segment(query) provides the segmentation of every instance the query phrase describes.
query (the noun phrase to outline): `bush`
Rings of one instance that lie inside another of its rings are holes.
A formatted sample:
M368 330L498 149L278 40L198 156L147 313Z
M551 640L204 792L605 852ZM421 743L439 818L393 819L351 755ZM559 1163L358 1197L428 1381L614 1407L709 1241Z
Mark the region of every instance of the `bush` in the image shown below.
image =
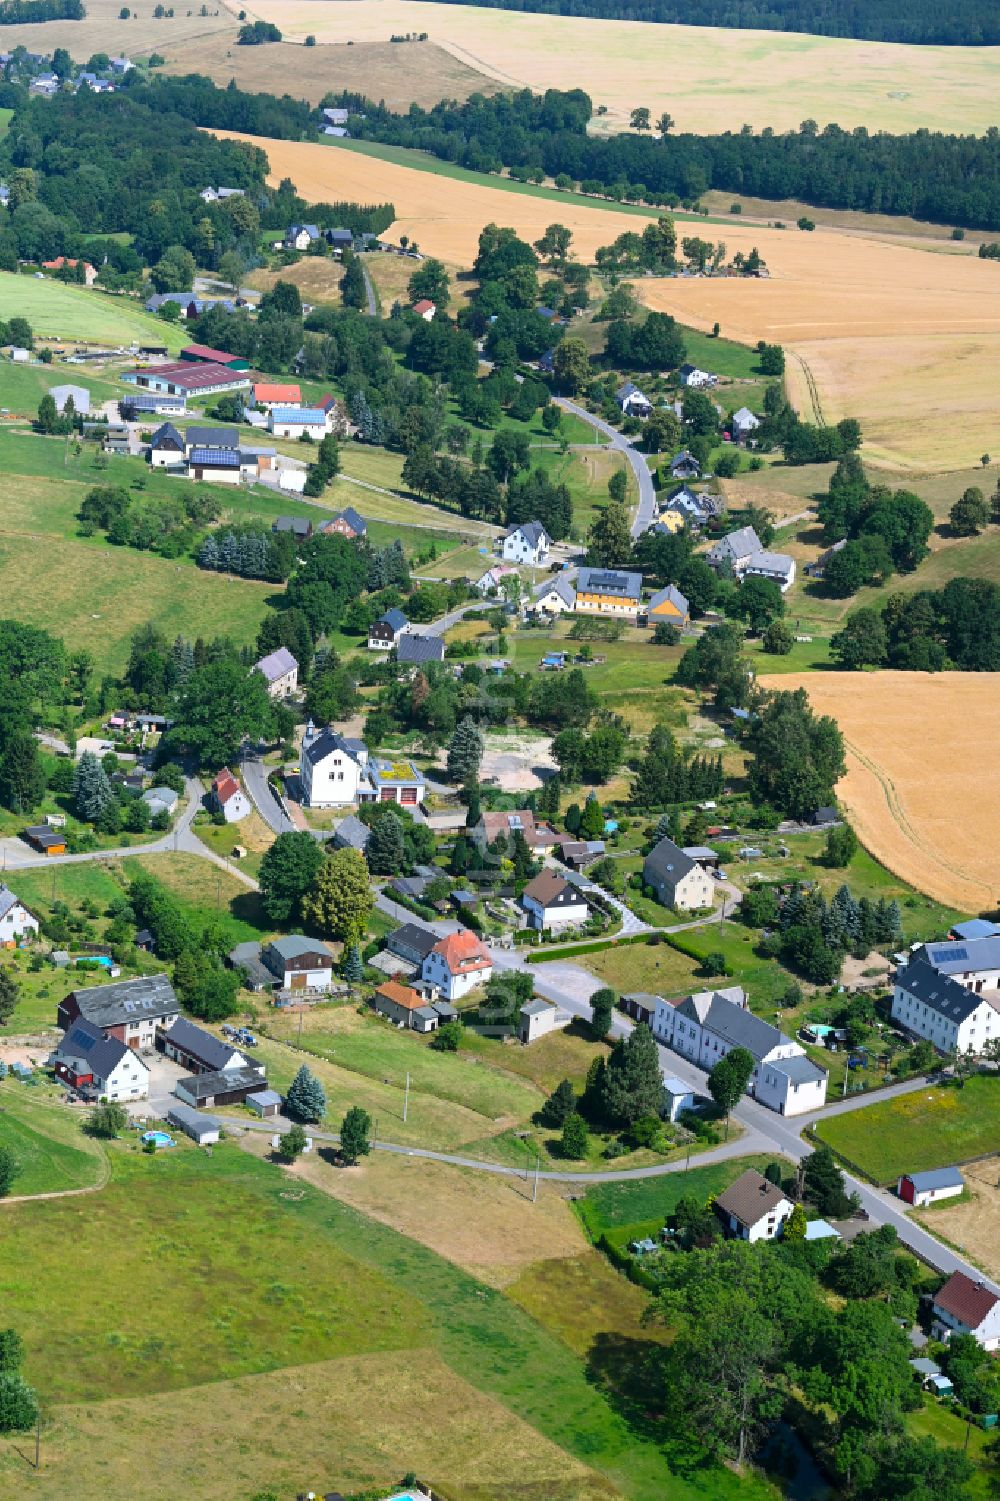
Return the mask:
M438 1027L431 1041L430 1046L437 1051L456 1052L459 1048L462 1040L463 1032L462 1024L458 1021L449 1021Z

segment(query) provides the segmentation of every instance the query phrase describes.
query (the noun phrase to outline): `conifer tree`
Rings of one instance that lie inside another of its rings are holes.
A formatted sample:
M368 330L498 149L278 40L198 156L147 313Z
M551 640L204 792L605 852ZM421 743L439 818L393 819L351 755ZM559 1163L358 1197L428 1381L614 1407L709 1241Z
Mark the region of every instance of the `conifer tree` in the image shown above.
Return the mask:
M357 943L353 943L346 948L342 969L342 976L351 985L358 985L363 980L363 964L359 947Z
M299 1069L288 1089L285 1102L287 1114L295 1120L306 1123L315 1123L320 1121L325 1113L326 1105L325 1092L318 1078L303 1064Z
M484 751L484 738L472 718L464 717L457 725L449 743L447 763L449 778L461 785L469 785L477 782Z
M78 816L84 821L96 824L107 811L114 798L113 790L103 766L92 752L85 752L77 764L73 787L74 805Z

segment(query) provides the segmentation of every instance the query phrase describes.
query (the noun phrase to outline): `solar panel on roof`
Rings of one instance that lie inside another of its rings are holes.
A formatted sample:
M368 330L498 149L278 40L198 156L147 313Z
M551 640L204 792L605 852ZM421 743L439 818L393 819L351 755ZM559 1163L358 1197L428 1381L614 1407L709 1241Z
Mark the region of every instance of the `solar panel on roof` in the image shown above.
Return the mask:
M952 960L967 960L969 956L967 948L963 947L952 947L931 951L931 958L934 963L943 963Z

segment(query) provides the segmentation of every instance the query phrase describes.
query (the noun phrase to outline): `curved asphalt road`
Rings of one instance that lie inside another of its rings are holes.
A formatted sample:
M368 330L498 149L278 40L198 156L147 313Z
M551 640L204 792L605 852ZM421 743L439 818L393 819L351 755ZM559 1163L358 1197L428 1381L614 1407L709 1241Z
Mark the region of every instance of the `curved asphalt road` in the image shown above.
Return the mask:
M637 538L656 521L656 502L655 489L651 473L645 458L630 440L605 421L569 399L556 396L555 402L564 410L579 418L607 440L607 446L624 454L637 482L639 497L639 502L631 527L632 537Z

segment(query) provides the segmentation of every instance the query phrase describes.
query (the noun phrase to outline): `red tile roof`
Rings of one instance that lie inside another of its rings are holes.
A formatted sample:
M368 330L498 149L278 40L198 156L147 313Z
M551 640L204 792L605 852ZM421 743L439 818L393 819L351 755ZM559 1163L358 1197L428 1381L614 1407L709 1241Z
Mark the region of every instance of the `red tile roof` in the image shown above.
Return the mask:
M380 985L375 994L408 1010L415 1010L426 1004L421 996L411 987L390 980Z
M236 372L226 367L215 364L199 364L184 362L171 362L166 364L152 365L140 368L126 373L151 377L165 377L170 383L191 389L206 388L222 384L231 384L235 378L248 379L244 372Z
M424 298L413 304L413 310L415 313L422 314L428 311L435 311L436 307L435 303L429 299Z
M948 1313L972 1331L980 1326L999 1300L996 1295L980 1282L975 1282L962 1272L955 1272L934 1297L934 1305Z
M239 783L228 769L224 768L215 778L212 785L214 793L221 804L225 804L233 796L240 791Z
M234 354L198 344L193 344L184 348L181 352L183 356L192 357L199 360L224 364L240 358Z
M492 967L492 959L486 946L471 930L463 929L440 940L435 944L433 952L440 954L451 974L463 973Z
M257 402L273 402L277 404L301 403L301 390L298 384L258 383L254 387L254 397Z

